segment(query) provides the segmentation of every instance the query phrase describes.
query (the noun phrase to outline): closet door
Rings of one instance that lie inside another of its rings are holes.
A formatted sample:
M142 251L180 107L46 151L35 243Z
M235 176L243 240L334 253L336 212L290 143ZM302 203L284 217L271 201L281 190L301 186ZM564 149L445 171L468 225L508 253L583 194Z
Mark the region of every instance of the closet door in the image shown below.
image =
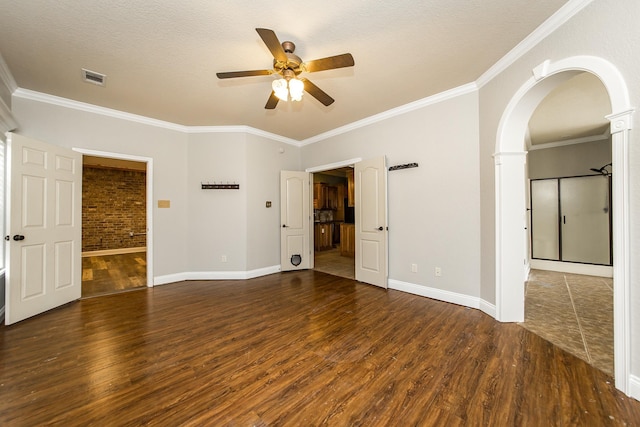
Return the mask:
M532 244L532 258L548 260L559 260L559 238L558 179L546 179L544 180L531 180L531 222Z
M609 176L590 176L564 179L560 180L560 194L562 241L562 260L584 263L610 265L610 244L609 233L610 229L609 214L610 205L609 200Z

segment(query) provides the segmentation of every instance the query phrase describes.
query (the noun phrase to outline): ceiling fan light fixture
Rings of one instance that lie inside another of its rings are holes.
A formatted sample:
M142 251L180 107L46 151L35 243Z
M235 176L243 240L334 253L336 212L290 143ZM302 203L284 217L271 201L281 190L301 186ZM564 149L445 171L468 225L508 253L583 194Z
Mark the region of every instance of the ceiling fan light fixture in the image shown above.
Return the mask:
M287 81L283 78L275 80L272 83L272 89L275 94L280 100L287 101L288 97L288 94Z
M295 78L290 80L289 81L289 93L293 101L301 101L304 89L304 83L300 80L299 80Z

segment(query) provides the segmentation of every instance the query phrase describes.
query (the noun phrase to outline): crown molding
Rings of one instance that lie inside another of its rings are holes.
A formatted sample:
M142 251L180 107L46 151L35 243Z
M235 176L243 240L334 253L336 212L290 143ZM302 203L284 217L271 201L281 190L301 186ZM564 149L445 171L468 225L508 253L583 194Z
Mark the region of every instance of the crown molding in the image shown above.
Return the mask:
M565 140L532 145L528 147L529 151L532 151L560 147L591 142L602 141L608 139L611 135L607 129L603 134L599 135L595 135Z
M199 133L244 133L262 137L287 144L298 146L300 145L300 141L280 135L265 131L245 125L238 125L234 126L187 126L185 132L192 134Z
M569 0L569 1L525 38L503 57L499 60L476 80L477 88L481 88L510 66L544 39L555 31L592 2L594 0Z
M17 88L13 93L13 97L36 101L67 108L96 114L162 128L186 133L187 127L168 122L134 114L82 102L43 93L21 88Z
M17 88L13 93L14 97L31 100L110 117L166 129L189 134L192 133L243 133L250 134L297 146L299 145L299 141L279 135L264 131L244 125L232 126L186 126L108 108L43 93L21 88Z
M386 111L366 118L334 129L300 141L300 146L308 145L342 134L379 122L423 108L427 106L435 104L463 95L475 92L479 89L476 83L472 82L410 103Z
M0 135L1 135L7 132L15 130L18 126L9 108L1 98L0 100Z
M13 76L8 67L1 54L0 55L0 83L4 85L8 89L9 93L13 93L19 88Z

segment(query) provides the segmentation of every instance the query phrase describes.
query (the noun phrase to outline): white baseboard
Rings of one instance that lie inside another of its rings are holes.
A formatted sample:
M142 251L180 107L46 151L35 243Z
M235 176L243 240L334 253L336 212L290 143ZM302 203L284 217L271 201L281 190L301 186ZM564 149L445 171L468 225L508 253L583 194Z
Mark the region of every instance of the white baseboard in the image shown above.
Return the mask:
M390 279L388 281L389 288L441 301L452 303L471 308L479 309L495 318L495 306L491 309L492 305L484 301L477 297L473 297L466 295L439 289L396 280ZM490 314L492 310L494 314Z
M492 304L484 300L480 299L480 305L479 309L488 315L495 319L496 319L496 308L495 304Z
M154 286L189 280L245 280L263 276L280 272L280 265L276 265L247 271L220 271L198 272L189 272L179 273L162 276L158 276L154 278Z
M103 256L125 254L142 252L146 252L147 247L134 247L130 248L124 248L116 249L102 250L82 252L82 257L99 256Z
M639 401L640 401L640 377L634 375L630 375L629 382L629 397L631 397Z
M532 259L530 262L531 269L545 270L550 271L563 272L573 274L577 274L595 276L613 278L613 267L609 266L596 265L573 263L554 261Z

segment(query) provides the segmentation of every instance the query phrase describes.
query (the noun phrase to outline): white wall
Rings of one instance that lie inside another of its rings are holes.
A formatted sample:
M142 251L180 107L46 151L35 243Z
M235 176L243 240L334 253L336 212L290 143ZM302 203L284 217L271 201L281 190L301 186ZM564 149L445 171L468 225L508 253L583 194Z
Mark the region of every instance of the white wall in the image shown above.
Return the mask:
M247 270L253 270L266 267L280 265L280 170L300 170L300 148L252 135L247 135ZM271 208L266 207L267 200L272 202Z
M640 33L637 29L637 24L640 20L640 2L633 0L596 0L508 68L481 88L480 93L480 161L482 229L482 285L481 294L484 300L495 301L495 233L494 162L492 155L495 151L496 138L499 121L508 103L522 85L531 77L533 68L547 60L553 61L577 55L591 55L604 58L620 70L627 83L632 105L640 106L640 62L638 58L640 51ZM629 154L631 210L630 263L632 326L632 375L640 375L640 292L640 175L640 139L636 131L632 129Z
M223 272L212 277L224 277L224 272L243 272L279 266L279 171L283 169L296 170L300 169L300 148L244 132L213 132L191 133L163 128L14 96L12 112L19 123L18 133L57 145L153 158L154 220L153 240L154 250L154 276L164 283L214 272ZM240 190L201 190L203 181L234 182L240 185ZM170 209L157 209L157 200L170 200ZM268 200L272 201L272 207L267 209L264 204Z
M385 155L389 166L417 162L418 168L390 171L388 176L389 228L389 278L419 286L433 288L473 297L479 297L480 257L478 139L478 99L476 93L471 93L360 128L302 148L303 168L323 165L358 157L365 159ZM434 277L435 266L442 268L442 277ZM412 273L410 267L412 263L418 264L418 273Z
M187 135L181 132L31 100L13 96L12 111L19 125L17 133L49 143L70 148L80 148L153 158L154 174L153 190L154 222L153 236L154 272L155 277L181 273L187 270L187 243L186 239L188 218L186 182L187 172ZM157 199L170 200L172 206L168 209L157 209Z
M612 162L611 139L604 139L604 140L558 147L535 150L530 150L527 155L528 175L530 179L565 177L595 174L589 168L599 168L607 164ZM611 166L607 169L611 172Z
M190 133L188 147L188 238L188 272L245 272L279 265L280 241L279 175L281 170L298 170L300 165L300 148L262 137L245 133ZM214 182L227 182L240 184L240 190L202 190L200 183L207 180ZM272 201L272 208L266 208L266 201ZM223 254L228 261L222 261Z

